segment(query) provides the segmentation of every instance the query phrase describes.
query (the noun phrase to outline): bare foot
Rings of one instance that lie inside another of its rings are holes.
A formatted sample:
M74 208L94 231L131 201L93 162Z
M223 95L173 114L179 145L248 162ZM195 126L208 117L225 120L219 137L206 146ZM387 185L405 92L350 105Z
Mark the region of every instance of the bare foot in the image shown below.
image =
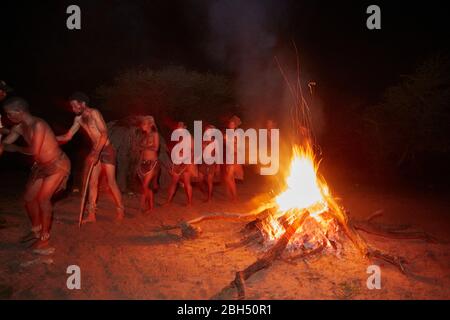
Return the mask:
M21 243L25 243L30 241L39 239L39 234L38 236L35 232L31 231L30 232L21 238L20 241Z
M171 204L171 201L168 200L164 202L160 205L163 207L165 207Z
M125 215L124 212L124 208L119 207L118 209L117 207L117 211L115 219L116 222L119 222L123 220Z
M44 249L48 247L49 246L49 242L48 238L47 240L38 239L37 241L32 244L31 248L34 249Z

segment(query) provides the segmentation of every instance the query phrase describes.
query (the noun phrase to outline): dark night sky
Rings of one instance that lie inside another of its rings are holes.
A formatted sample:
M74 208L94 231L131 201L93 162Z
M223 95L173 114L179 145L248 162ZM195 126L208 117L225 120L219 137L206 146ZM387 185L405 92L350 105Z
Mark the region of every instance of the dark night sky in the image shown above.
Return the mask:
M413 4L409 1L393 1L377 2L382 10L382 30L370 31L365 27L367 1L316 1L278 0L218 1L188 0L120 1L116 0L80 1L14 1L1 1L1 46L0 77L15 87L17 93L26 97L35 105L39 105L39 112L46 116L54 112L53 106L76 89L92 92L97 86L112 79L117 72L128 67L142 65L156 68L169 64L181 64L193 69L204 71L223 72L249 83L257 81L259 69L248 69L248 65L257 60L257 65L272 65L274 56L291 50L290 44L293 39L298 46L307 78L319 82L324 98L330 100L349 97L370 101L378 99L383 89L397 81L402 74L412 71L415 64L431 54L440 51L447 52L449 35L444 1L430 1ZM70 4L78 4L82 11L82 31L70 31L65 28L66 8Z

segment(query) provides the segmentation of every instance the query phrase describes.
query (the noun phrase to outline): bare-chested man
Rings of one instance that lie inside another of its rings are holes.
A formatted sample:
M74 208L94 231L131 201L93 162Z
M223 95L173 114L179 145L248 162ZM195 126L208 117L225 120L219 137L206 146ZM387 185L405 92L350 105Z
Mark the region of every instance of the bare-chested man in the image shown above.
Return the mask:
M0 145L0 156L4 151L13 152L19 152L34 157L35 162L31 170L31 174L27 184L24 199L27 212L31 221L32 226L31 233L27 235L22 239L24 242L34 240L33 248L40 249L48 246L52 219L52 207L51 198L57 192L65 188L65 184L70 173L70 162L68 158L61 150L53 132L47 123L42 119L32 116L29 111L27 102L21 98L16 97L10 99L5 102L4 106L7 116L15 125ZM13 144L21 135L27 144L26 148Z
M89 192L87 209L88 213L86 218L83 219L83 223L92 222L96 222L96 203L98 195L98 191L99 177L103 170L106 174L108 185L114 199L116 207L116 220L121 221L124 216L124 208L121 193L116 182L115 172L116 168L116 153L112 145L109 140L107 128L104 120L100 112L96 109L88 107L89 99L84 93L76 92L68 99L73 111L76 115L72 126L66 134L55 137L61 143L65 143L71 140L80 127L86 131L92 143L92 149L86 160L84 178L84 183L89 183ZM86 182L87 174L92 165L93 167L90 180Z

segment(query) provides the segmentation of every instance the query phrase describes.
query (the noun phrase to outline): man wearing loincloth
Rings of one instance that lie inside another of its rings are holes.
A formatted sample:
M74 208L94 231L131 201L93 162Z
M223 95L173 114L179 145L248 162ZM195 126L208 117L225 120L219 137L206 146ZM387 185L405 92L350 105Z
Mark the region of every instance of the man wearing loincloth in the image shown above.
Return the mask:
M96 221L96 205L98 194L99 177L102 172L106 173L107 182L114 199L116 207L116 221L122 220L124 216L124 206L122 200L122 196L117 184L115 175L116 167L116 152L109 140L107 128L104 120L100 112L96 109L89 107L89 98L81 92L76 92L68 99L73 111L76 115L72 126L66 134L56 137L60 143L65 143L71 140L81 127L87 132L92 144L92 149L86 160L83 178L84 183L88 183L89 191L87 210L88 212L87 216L82 222L84 223ZM88 172L92 166L92 172L89 181L86 182Z
M34 157L35 162L31 170L31 174L26 187L24 199L26 209L32 224L31 232L22 239L24 242L36 240L32 247L36 249L46 248L49 242L53 208L52 207L51 198L57 192L64 189L70 173L70 162L68 158L60 148L58 143L52 130L44 120L33 116L29 113L28 104L24 99L16 97L8 99L4 104L4 109L8 117L14 125L9 133L0 145L0 156L3 151L14 152L19 152ZM28 146L25 147L13 144L19 137L23 137Z

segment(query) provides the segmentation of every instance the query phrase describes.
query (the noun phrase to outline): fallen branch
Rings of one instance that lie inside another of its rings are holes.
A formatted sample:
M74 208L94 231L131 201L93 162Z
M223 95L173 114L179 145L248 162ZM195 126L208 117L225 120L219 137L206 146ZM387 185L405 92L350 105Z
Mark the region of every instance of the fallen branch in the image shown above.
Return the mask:
M190 225L199 223L204 221L211 220L219 220L236 221L240 222L241 221L249 221L249 220L253 221L258 218L258 216L267 214L264 212L269 209L257 212L253 211L247 214L225 213L213 213L208 215L204 215L194 219L188 221L184 221L179 223L175 225L161 225L160 227L152 229L151 231L154 232L166 231L180 228L184 224Z
M337 219L341 226L344 232L347 236L353 243L364 257L370 259L377 258L382 260L394 266L400 270L403 274L408 275L413 275L406 270L404 265L406 262L404 258L388 254L381 251L382 250L375 249L369 246L356 230L352 222L348 220L348 217L340 207L331 199L329 203L331 208L330 213ZM368 221L371 221L374 217L379 215L380 214L370 217Z
M381 226L372 223L358 222L354 222L353 224L356 229L364 232L370 234L386 238L397 239L422 240L431 243L442 243L442 242L429 234L423 231L400 231L393 229L386 229Z

